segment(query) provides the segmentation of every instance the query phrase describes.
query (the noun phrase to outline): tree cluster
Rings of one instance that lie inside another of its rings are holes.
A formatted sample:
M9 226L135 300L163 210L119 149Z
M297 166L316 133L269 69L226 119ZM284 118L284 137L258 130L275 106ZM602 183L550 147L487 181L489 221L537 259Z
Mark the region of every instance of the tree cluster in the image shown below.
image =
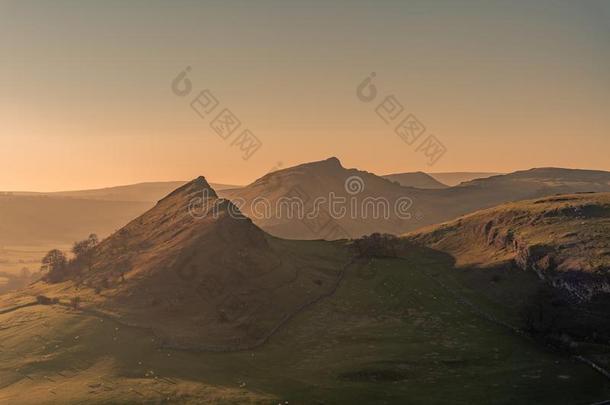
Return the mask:
M397 257L397 252L401 241L395 235L387 234L374 233L355 240L353 245L359 257L370 258Z
M98 238L96 234L91 234L87 239L80 241L74 243L72 250L74 256L72 259L68 259L65 253L57 249L52 249L42 259L40 271L44 274L44 279L48 282L53 283L60 282L66 279L72 274L84 267L90 268L93 257L94 248L99 242Z

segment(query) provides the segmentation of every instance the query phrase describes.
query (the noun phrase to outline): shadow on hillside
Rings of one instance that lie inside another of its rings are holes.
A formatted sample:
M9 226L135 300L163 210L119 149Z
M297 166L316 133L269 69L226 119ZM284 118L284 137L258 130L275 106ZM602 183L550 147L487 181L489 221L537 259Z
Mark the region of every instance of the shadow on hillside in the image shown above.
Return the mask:
M610 323L607 319L610 309L610 294L602 292L594 295L588 300L581 299L570 292L538 277L534 271L522 270L511 261L488 267L457 267L455 258L444 252L406 242L398 256L408 260L419 259L429 265L429 274L441 282L461 289L460 293L480 303L490 303L482 311L493 311L497 309L506 316L510 323L541 343L567 353L577 355L593 355L608 368L610 364ZM568 273L566 277L575 276Z

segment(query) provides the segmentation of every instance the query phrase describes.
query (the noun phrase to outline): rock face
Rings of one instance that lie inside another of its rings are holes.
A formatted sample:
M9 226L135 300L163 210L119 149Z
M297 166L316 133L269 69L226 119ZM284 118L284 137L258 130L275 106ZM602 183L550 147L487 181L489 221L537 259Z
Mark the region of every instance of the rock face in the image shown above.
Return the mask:
M455 256L459 264L469 265L474 263L471 259L476 256L479 266L491 266L500 261L511 262L523 270L536 272L540 278L569 292L580 300L589 300L598 293L610 293L610 193L582 194L557 196L509 204L475 213L445 224L407 235L408 238L449 253Z
M341 273L344 257L333 247L318 249L315 242L282 241L271 237L257 227L228 200L219 197L202 176L175 190L158 202L156 206L109 237L95 248L91 266L75 276L73 281L98 292L89 302L85 298L80 306L86 309L99 311L129 324L151 329L169 346L213 350L230 350L252 347L264 341L280 325L297 311L331 291Z

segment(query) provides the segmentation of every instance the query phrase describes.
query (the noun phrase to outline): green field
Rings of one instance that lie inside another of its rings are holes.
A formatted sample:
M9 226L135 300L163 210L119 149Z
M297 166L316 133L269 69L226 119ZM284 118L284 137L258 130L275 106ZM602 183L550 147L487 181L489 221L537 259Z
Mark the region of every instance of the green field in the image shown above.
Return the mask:
M203 402L224 403L355 404L588 404L610 398L610 385L603 377L584 364L546 349L475 312L472 308L457 301L455 293L466 296L486 311L494 311L496 304L464 287L444 255L418 249L402 259L384 259L351 266L336 293L303 311L277 332L265 345L253 350L228 353L200 353L163 349L148 331L129 327L62 307L35 306L0 315L0 403L199 403ZM511 320L508 310L497 317ZM453 293L442 287L439 280L453 289Z

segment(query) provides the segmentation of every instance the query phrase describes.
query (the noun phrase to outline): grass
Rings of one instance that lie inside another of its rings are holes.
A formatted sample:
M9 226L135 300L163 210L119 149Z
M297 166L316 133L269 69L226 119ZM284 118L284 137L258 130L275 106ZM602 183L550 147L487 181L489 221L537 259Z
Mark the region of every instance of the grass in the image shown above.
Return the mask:
M423 250L406 254L405 259L384 259L350 266L341 285L335 294L304 310L257 349L230 353L207 353L163 349L146 330L124 327L112 322L59 307L31 307L0 316L0 402L9 403L32 398L31 403L77 403L128 403L148 401L152 403L277 403L286 401L290 404L395 404L587 404L610 398L610 387L606 380L587 366L547 350L473 313L469 307L456 303L455 297L439 286L438 279L453 285L492 312L498 307L490 299L464 287L445 255Z

